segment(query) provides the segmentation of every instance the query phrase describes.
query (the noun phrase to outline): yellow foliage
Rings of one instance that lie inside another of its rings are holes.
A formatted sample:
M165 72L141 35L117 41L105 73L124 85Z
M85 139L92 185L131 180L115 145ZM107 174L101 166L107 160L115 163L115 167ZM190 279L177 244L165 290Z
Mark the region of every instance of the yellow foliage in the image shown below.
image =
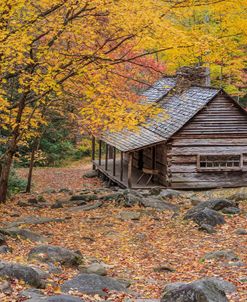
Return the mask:
M246 19L247 4L245 0L211 0L183 1L139 0L134 1L122 0L88 0L10 0L0 2L0 94L1 98L0 109L0 123L3 128L12 131L16 128L24 140L36 134L36 129L45 122L44 108L51 106L59 108L61 101L76 104L83 124L88 131L95 132L110 128L118 130L126 126L132 129L149 116L153 116L159 112L158 108L138 103L128 92L118 92L118 77L112 75L121 65L137 62L129 56L130 51L141 55L158 52L158 57L164 61L172 72L180 65L200 63L211 67L213 78L219 83L223 75L227 77L227 84L233 92L233 87L240 86L245 57L247 18ZM20 106L23 102L23 113ZM21 112L21 119L17 118Z

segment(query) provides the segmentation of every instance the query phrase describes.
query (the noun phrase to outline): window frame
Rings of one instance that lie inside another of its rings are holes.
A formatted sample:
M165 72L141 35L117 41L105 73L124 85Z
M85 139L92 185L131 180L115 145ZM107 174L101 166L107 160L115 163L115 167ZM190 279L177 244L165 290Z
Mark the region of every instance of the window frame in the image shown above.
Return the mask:
M215 154L211 153L209 154L197 154L197 171L202 172L223 172L238 171L242 171L243 169L243 154L235 154L237 153L231 154ZM201 157L205 157L203 156L213 156L217 157L230 156L239 156L240 158L240 165L237 167L221 167L223 168L218 167L212 168L214 167L201 167Z

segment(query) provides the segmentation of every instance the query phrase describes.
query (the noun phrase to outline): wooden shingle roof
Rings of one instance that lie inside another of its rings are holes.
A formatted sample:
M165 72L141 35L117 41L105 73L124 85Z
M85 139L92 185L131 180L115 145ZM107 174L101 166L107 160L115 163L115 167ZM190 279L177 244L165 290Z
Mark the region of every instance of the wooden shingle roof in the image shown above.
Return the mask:
M120 150L125 152L143 148L152 145L165 142L180 129L211 100L220 92L220 89L205 87L193 86L186 89L180 94L168 93L174 88L176 83L176 79L168 77L169 78L163 78L154 84L153 86L143 93L147 102L153 102L158 103L168 116L168 118L162 120L160 118L149 120L147 124L139 126L137 131L133 132L128 130L124 130L120 132L110 133L104 134L101 139Z
M158 104L165 110L168 115L168 119L161 121L152 120L146 128L163 137L164 140L168 140L172 135L183 127L185 123L186 123L213 98L218 94L220 90L211 88L203 87L190 87L181 94L179 95L167 96L162 99Z

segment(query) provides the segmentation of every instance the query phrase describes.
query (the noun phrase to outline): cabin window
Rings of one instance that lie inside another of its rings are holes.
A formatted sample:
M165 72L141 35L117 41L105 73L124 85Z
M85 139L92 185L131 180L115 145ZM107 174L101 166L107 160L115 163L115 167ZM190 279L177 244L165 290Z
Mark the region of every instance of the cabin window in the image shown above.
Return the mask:
M242 155L199 155L198 158L198 168L203 171L211 171L209 170L218 171L241 170L242 166Z

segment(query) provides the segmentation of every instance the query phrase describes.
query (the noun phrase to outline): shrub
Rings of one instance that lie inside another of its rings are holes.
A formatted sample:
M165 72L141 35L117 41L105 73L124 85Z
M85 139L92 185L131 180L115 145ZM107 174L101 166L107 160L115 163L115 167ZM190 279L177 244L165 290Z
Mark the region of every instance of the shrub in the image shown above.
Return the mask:
M13 168L10 173L8 185L8 195L12 195L25 190L27 183L27 181L22 178L21 178L17 175L15 170Z

